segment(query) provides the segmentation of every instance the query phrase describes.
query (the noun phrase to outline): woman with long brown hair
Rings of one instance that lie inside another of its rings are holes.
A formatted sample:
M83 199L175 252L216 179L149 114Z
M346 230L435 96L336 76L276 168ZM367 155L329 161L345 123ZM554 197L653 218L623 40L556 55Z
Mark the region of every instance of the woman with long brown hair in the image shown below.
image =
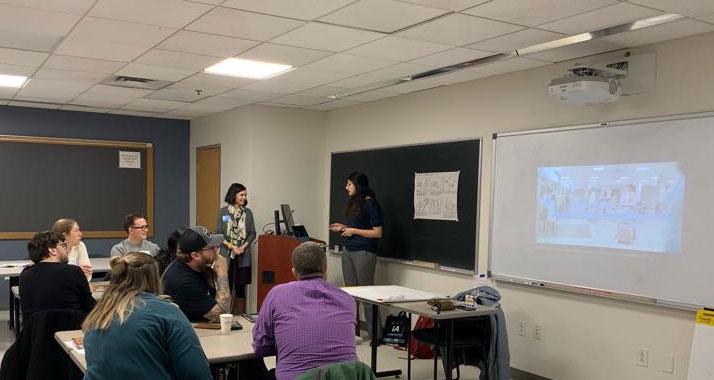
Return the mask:
M81 241L82 237L82 233L78 224L74 219L63 218L56 221L52 227L52 231L59 233L64 237L67 245L67 249L69 264L78 265L83 271L88 280L91 280L93 271L92 267L85 244Z
M84 321L82 328L85 333L84 344L86 354L87 368L84 379L121 380L144 378L158 380L192 379L210 380L211 376L208 363L193 328L180 310L165 297L159 296L162 292L157 264L152 257L145 253L134 252L111 259L111 282L103 297Z

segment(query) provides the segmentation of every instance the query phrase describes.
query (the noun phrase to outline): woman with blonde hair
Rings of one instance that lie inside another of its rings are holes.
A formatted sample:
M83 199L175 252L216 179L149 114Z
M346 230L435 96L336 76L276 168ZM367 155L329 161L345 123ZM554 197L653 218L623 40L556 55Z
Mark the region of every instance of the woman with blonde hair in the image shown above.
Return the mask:
M57 220L52 227L52 231L59 233L63 236L67 245L67 251L69 259L69 263L71 264L80 266L88 280L91 280L92 276L92 267L86 247L82 241L81 243L82 235L78 223L72 219L65 218Z
M210 380L211 376L208 363L194 330L180 309L164 296L159 296L162 292L157 264L151 256L144 253L132 252L124 256L118 256L110 259L111 281L107 290L92 312L87 317L82 325L87 365L84 380L122 380L142 378L156 380Z

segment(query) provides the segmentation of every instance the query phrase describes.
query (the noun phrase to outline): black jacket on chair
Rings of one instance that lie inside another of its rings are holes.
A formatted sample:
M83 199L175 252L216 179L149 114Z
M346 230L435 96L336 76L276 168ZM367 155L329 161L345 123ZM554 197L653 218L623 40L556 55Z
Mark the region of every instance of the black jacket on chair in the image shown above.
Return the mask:
M80 329L85 316L82 312L73 310L48 310L33 313L20 333L18 338L5 354L0 365L0 380L44 380L48 379L61 380L81 380L83 375L54 337L54 332Z

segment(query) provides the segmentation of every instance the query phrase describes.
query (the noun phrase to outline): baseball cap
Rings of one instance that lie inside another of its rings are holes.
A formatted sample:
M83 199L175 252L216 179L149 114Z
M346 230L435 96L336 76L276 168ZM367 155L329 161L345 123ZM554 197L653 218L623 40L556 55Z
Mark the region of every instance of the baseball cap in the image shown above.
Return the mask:
M224 235L220 234L213 234L204 227L202 226L192 226L186 228L179 239L179 248L181 252L187 253L196 252L206 247L220 246L220 245L224 240Z

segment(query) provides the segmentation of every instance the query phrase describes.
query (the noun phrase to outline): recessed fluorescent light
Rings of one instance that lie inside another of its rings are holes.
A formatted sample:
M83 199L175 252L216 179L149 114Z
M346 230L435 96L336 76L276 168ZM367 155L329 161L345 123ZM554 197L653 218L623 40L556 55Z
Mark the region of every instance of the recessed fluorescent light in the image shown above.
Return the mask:
M591 33L583 33L576 35L567 37L556 40L534 45L521 49L517 49L518 54L522 55L535 53L553 49L587 41L592 39Z
M0 87L20 88L24 86L24 85L28 80L28 78L24 76L8 75L0 74Z
M265 62L233 58L228 58L204 70L205 72L215 74L239 77L255 79L263 79L275 76L286 72L294 68L289 65L278 64Z
M631 25L631 30L635 30L652 26L677 20L683 18L683 16L676 14L666 14L658 16L636 21Z

